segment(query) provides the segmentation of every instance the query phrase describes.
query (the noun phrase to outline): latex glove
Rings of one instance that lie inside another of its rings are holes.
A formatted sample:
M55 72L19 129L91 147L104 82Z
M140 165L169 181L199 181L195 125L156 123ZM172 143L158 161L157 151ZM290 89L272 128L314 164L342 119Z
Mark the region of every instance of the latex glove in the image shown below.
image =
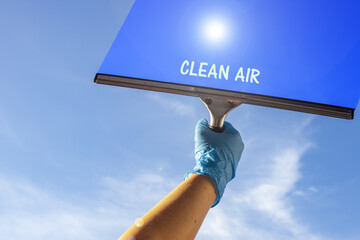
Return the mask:
M214 181L217 187L217 197L212 207L217 205L223 195L227 183L235 177L235 172L242 153L244 148L243 142L239 133L230 123L226 122L224 124L225 129L223 133L217 133L211 130L206 119L201 119L197 124L195 131L195 153L196 165L194 169L185 175L185 180L194 173L210 176Z

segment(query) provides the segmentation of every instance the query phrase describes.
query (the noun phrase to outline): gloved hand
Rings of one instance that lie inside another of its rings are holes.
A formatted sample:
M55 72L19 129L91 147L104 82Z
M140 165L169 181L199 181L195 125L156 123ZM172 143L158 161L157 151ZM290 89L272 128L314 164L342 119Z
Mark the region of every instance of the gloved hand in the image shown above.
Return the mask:
M242 153L244 148L243 142L239 133L230 123L226 122L224 125L225 129L223 133L217 133L211 130L206 119L201 119L197 124L195 131L195 153L196 165L194 169L185 175L185 180L194 173L210 176L214 181L217 187L217 197L212 207L216 206L220 200L224 192L227 183L235 177L235 172Z

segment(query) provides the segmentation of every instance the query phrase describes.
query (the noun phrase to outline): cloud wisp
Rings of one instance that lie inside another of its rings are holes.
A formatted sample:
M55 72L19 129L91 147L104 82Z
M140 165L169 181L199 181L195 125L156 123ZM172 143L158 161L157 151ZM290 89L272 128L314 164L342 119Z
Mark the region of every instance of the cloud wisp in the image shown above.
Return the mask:
M253 132L251 135L250 153L246 154L246 164L253 165L247 167L247 179L241 179L236 182L241 187L230 184L228 190L230 196L224 199L222 204L218 208L211 212L201 233L203 237L198 239L215 239L226 235L226 239L250 239L254 240L267 239L281 239L314 240L325 239L321 235L312 232L309 226L298 219L295 212L296 206L293 202L292 196L301 191L296 188L296 184L302 179L301 168L301 159L305 152L314 145L308 138L305 133L311 122L311 117L298 121L287 127L280 124L264 131L260 130L261 134ZM308 192L316 193L317 189L313 186L308 188ZM271 139L262 137L263 136L272 136Z
M289 239L302 240L321 240L326 239L319 234L313 232L308 225L300 221L296 214L296 206L293 198L304 192L297 188L297 183L302 179L301 168L301 159L304 153L314 145L304 133L311 121L307 118L287 127L281 126L276 126L267 132L260 129L251 133L251 140L241 162L238 177L229 185L222 201L216 208L211 209L197 238L199 240L231 239L268 240L285 240ZM137 174L118 177L110 176L103 177L99 186L87 197L72 193L67 193L65 197L56 192L47 190L25 179L13 178L0 174L0 215L0 235L7 239L18 239L25 238L30 240L51 238L55 240L78 239L115 239L133 223L175 187L180 181L173 180L163 172L154 172L148 171ZM307 192L314 194L318 191L315 186L309 186ZM273 136L270 140L269 135Z
M169 111L171 111L177 114L178 115L186 117L194 117L195 114L196 116L196 112L194 107L188 104L186 104L178 100L173 99L170 97L163 97L161 94L157 93L150 93L149 92L148 97L153 100L162 107Z
M72 239L86 240L99 239L117 239L134 221L148 210L148 206L151 206L158 201L164 196L174 187L175 183L167 180L159 174L146 173L130 179L122 180L109 177L105 177L102 181L102 187L93 192L93 196L89 198L76 196L69 194L66 196L46 190L29 181L24 179L13 178L0 174L0 235L2 239L26 239L30 240L47 239L61 240Z

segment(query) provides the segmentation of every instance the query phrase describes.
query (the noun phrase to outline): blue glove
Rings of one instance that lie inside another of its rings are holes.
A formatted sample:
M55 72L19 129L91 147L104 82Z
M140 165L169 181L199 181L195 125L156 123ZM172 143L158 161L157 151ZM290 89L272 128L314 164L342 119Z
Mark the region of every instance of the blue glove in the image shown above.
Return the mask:
M226 122L224 125L225 129L223 133L217 133L210 129L206 119L201 119L197 124L195 131L195 153L196 165L193 170L185 175L185 180L194 173L210 176L214 181L217 187L217 197L212 207L216 206L219 202L224 192L227 183L235 177L235 172L242 153L244 148L243 142L239 133L230 123Z

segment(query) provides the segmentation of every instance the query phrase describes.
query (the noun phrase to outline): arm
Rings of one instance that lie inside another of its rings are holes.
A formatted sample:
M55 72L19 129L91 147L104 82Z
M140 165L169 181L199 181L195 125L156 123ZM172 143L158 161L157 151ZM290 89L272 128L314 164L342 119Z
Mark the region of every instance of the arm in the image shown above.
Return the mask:
M119 238L119 240L163 240L173 240L177 239L181 240L194 239L207 213L216 199L216 193L215 188L210 177L196 174L193 174L176 188L154 207L139 220L128 229L126 233Z
M207 121L203 119L198 122L195 132L195 153L196 165L194 169L185 175L185 181L176 188L123 234L118 240L189 240L194 239L206 215L210 208L218 204L224 192L227 183L235 177L235 172L243 150L244 146L239 133L231 124L225 122L225 131L222 133L216 133L209 129Z

